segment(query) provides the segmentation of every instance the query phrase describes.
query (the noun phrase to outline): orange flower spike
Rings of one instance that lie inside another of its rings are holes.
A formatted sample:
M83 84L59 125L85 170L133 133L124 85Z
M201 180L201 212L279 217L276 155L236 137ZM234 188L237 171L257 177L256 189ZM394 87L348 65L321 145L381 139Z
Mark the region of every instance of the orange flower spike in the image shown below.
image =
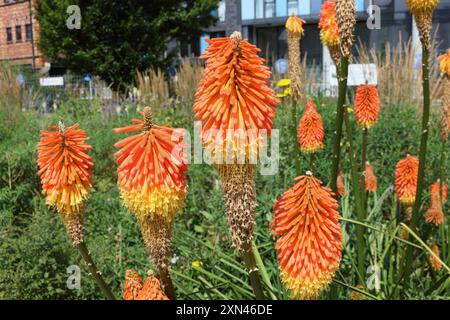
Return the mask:
M442 267L442 263L432 255L430 254L429 260L432 267L435 271L440 271ZM438 245L435 242L431 247L431 249L435 255L439 257L440 254Z
M377 180L373 170L372 167L369 162L366 162L365 167L365 173L364 171L365 177L365 187L366 191L371 192L376 192L377 188Z
M378 91L376 87L371 85L359 85L356 91L355 102L355 117L359 125L364 128L369 129L378 121L378 117L380 108L380 101Z
M447 186L443 183L442 194L442 203L441 201L440 186L440 182L436 182L431 186L430 191L430 207L425 215L425 221L428 223L432 223L436 225L436 226L441 225L444 221L444 214L442 206L446 201L447 197Z
M125 300L169 300L165 293L161 288L159 281L150 271L150 273L144 283L142 283L142 280L138 273L134 270L126 270L123 298Z
M320 29L320 37L322 42L328 47L334 47L339 46L340 40L339 33L339 29L336 20L336 0L327 0L322 4L322 8L320 14L320 19L318 25Z
M138 124L127 127L115 129L116 133L141 131L140 133L130 136L118 142L114 146L121 149L114 155L117 157L116 161L119 165L118 170L118 184L124 204L133 212L141 218L147 216L152 217L161 216L169 221L173 218L177 211L184 206L184 201L187 190L185 171L187 170L186 157L183 151L184 146L183 141L184 135L181 131L165 126L160 126L153 123L151 109L147 107L143 111L144 120L132 120Z
M292 294L293 299L316 299L330 282L340 263L342 240L342 234L339 222L338 202L333 198L333 194L329 188L323 187L321 181L313 177L311 173L307 171L307 175L296 178L297 183L277 200L274 206L274 217L271 225L274 237L278 237L275 247L278 253L278 259L283 281Z
M138 273L134 270L126 270L125 279L125 281L123 293L123 299L126 300L136 300L137 297L143 286L142 280Z
M302 151L306 153L314 153L322 149L323 145L324 133L322 119L320 115L316 110L313 100L309 99L306 105L304 113L299 123L298 130L298 137L301 148Z
M285 27L288 31L296 34L303 35L304 33L303 25L306 21L296 16L292 16L287 19Z
M337 190L340 197L344 197L346 193L345 185L344 183L342 171L340 171L337 178Z
M417 184L418 174L418 170L419 162L418 158L408 155L405 159L398 161L395 172L395 187L397 195L400 201L401 202L406 205L412 205L415 200Z
M450 77L450 49L448 49L446 53L438 57L438 59L440 67L441 72L447 76Z
M56 207L58 212L62 214L78 214L82 212L84 202L88 196L88 191L92 184L92 176L93 162L87 151L93 148L84 142L89 139L85 131L78 128L79 123L66 128L61 120L59 126L48 126L49 131L45 130L41 130L41 136L38 146L38 165L40 169L38 173L40 177L47 204Z
M246 40L242 40L240 32L236 32L227 38L206 39L209 45L205 54L200 57L207 60L204 72L195 95L196 99L193 108L196 118L202 122L202 130L201 134L204 145L213 154L217 154L217 148L225 148L216 141L221 140L233 146L233 152L242 151L248 156L253 147L259 143L255 138L261 130L266 130L269 135L273 126L273 119L276 114L275 108L279 102L273 89L269 88L269 80L271 73L268 67L263 64L265 60L258 56L259 49L251 44ZM256 134L245 139L233 136L230 141L226 141L227 129L236 130L253 130ZM210 132L218 132L214 134Z

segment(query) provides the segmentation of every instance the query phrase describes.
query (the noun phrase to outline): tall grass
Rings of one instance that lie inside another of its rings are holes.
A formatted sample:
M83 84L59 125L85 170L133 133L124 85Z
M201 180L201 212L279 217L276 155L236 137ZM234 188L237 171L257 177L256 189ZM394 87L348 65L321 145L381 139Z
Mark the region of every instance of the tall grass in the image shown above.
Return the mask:
M402 41L401 34L398 43L394 45L388 42L384 45L383 50L369 49L361 41L356 47L358 54L357 63L373 63L377 66L378 76L378 88L381 100L381 105L388 106L401 106L418 105L422 98L422 85L420 80L422 76L421 62L415 62L417 49L413 45L412 40ZM440 81L439 72L437 63L432 63L430 67L430 79L432 99L434 100L440 96ZM430 57L436 57L437 49L437 43L433 42L431 50Z
M0 118L4 123L6 128L11 128L15 126L21 117L22 101L23 94L20 86L17 81L17 77L18 73L8 64L0 64Z

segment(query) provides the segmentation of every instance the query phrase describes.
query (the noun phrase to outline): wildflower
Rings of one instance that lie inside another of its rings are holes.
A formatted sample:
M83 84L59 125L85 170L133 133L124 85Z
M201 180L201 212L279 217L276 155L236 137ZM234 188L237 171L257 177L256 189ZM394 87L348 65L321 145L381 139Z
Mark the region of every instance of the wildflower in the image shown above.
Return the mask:
M371 192L376 192L377 188L377 180L372 168L372 167L369 162L366 162L365 167L364 176L365 174L365 187L366 191Z
M118 165L118 185L121 192L122 199L126 207L136 215L147 250L151 259L160 270L168 270L168 259L171 249L171 242L172 222L175 215L183 206L187 190L185 171L187 170L186 157L183 151L183 132L166 126L160 126L153 123L152 114L150 107L145 107L143 113L144 120L133 120L134 125L127 127L115 129L115 133L142 131L117 142L114 146L121 149L115 154Z
M303 24L305 21L295 16L290 16L286 23L286 27L288 35L288 55L289 73L289 77L291 80L291 93L295 101L299 101L301 97L301 75L300 52L300 43L301 37L304 33Z
M430 254L429 259L429 261L432 267L435 271L439 271L442 267L442 263L434 256ZM435 242L431 247L432 252L433 252L438 258L440 254L438 245Z
M397 195L400 201L401 202L406 205L411 205L415 202L417 184L419 160L415 157L408 155L405 159L398 161L395 172L395 186Z
M369 129L378 121L378 117L380 105L380 101L377 88L374 86L368 84L359 86L356 91L355 102L355 117L359 125L364 128Z
M134 125L127 127L115 129L115 133L122 133L140 131L139 133L128 137L118 142L114 146L121 149L115 155L118 165L118 183L124 204L141 219L148 217L155 218L159 215L171 222L176 213L184 206L184 201L187 189L185 172L187 168L184 154L182 150L184 146L182 142L184 136L182 132L166 126L159 126L153 123L151 109L147 107L143 111L144 120L133 120Z
M339 222L338 203L334 198L331 190L323 186L321 181L313 177L310 171L304 176L296 177L296 184L279 198L274 206L274 219L271 224L274 237L278 237L275 247L278 253L278 258L283 282L291 291L293 299L316 299L330 282L339 265L341 255L342 235Z
M406 0L406 3L414 17L416 21L422 43L422 44L427 51L430 46L430 33L432 26L432 16L434 11L437 7L440 1L441 0Z
M446 201L447 195L447 186L443 183L442 192L442 202L441 199L441 193L440 182L436 182L431 186L430 191L430 207L427 211L425 218L426 223L432 223L436 225L441 225L444 221L444 214L442 206Z
M258 56L259 49L251 44L246 40L242 40L240 32L236 32L227 38L206 39L209 44L206 53L200 57L207 60L205 69L195 95L196 100L193 107L196 118L202 122L202 130L201 135L205 149L213 156L217 156L217 164L220 160L218 155L223 155L223 163L228 159L243 156L248 159L250 154L254 154L261 142L258 136L263 129L269 136L273 125L273 119L276 114L275 108L279 101L276 97L273 89L269 88L269 78L271 74L268 67L263 65L264 60ZM237 133L240 129L248 132L248 136L240 137ZM233 130L233 137L227 137L227 130Z
M255 222L256 196L254 185L255 169L256 165L251 160L258 155L259 149L267 141L259 136L264 130L270 136L276 111L275 107L279 102L274 91L269 86L270 69L263 65L264 60L258 56L259 49L242 38L240 32L234 32L229 38L223 38L207 39L209 46L202 58L207 59L206 67L195 96L196 100L193 107L196 118L202 122L202 139L205 149L216 158L216 165L223 184L225 209L234 245L238 252L242 253L250 247L253 236L253 230ZM252 132L241 139L236 133L243 131ZM231 159L243 159L242 163L229 163ZM226 130L232 130L233 136L226 135Z
M440 69L443 74L447 76L450 76L450 49L448 49L447 52L438 57L439 65L440 65Z
M322 4L322 8L320 14L320 19L318 25L320 29L320 38L323 44L327 46L329 50L335 64L338 65L340 58L340 48L339 50L340 42L339 29L336 20L336 0L327 0Z
M76 246L83 241L83 219L84 203L88 196L88 192L92 184L92 176L93 162L87 151L93 148L84 142L89 139L84 130L79 129L79 123L67 128L61 120L58 126L48 126L49 131L45 130L41 130L41 136L38 146L38 158L39 174L41 181L44 195L46 195L46 202L49 206L56 207L57 211L61 217L72 243Z
M365 295L359 291L353 290L351 292L351 300L367 300L367 299L366 295ZM363 285L359 284L355 287L358 289L362 291L364 291L365 287Z
M338 194L340 197L344 197L346 193L345 186L344 182L343 177L342 171L340 171L337 178L337 188Z
M313 100L310 98L306 104L306 106L304 113L299 123L298 130L298 137L301 148L302 151L306 153L314 153L322 149L323 145L324 133L322 119L320 115L317 111Z
M148 276L144 283L142 283L142 280L136 271L132 270L126 270L125 281L123 296L124 300L169 300L164 292L161 288L159 281L154 275L153 272L149 272Z
M336 21L338 26L340 38L340 50L343 57L350 57L351 53L351 48L353 44L353 34L356 22L356 8L354 0L336 0L336 6L335 10L336 14Z
M192 262L192 267L197 268L202 267L203 265L203 263L201 261L197 260Z

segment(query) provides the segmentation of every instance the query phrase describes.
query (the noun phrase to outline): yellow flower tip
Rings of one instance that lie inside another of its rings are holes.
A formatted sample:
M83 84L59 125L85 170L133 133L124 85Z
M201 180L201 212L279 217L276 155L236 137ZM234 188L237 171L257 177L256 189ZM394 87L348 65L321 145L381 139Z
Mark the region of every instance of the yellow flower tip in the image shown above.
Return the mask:
M322 271L316 274L315 278L309 278L301 279L297 277L291 277L288 273L281 270L281 275L284 285L290 290L291 294L291 298L297 300L313 300L318 299L320 295L329 285L333 277L339 266L339 261L335 265L328 270Z
M410 10L414 15L419 15L427 13L431 13L436 9L439 4L440 0L406 0L406 3Z
M304 30L303 25L306 21L293 15L287 19L285 27L290 32L297 35L302 35L304 34Z
M201 261L197 260L192 262L192 267L197 268L199 268L203 266L203 263Z
M186 187L160 188L148 189L145 184L143 189L141 190L134 189L128 190L124 188L120 188L123 202L128 209L141 219L147 216L154 218L160 216L169 221L173 219L177 212L183 208L186 194Z
M348 107L347 110L348 113L353 113L354 111L354 109L350 107Z
M441 72L447 76L450 77L450 49L448 49L446 53L438 57L438 59L440 67Z

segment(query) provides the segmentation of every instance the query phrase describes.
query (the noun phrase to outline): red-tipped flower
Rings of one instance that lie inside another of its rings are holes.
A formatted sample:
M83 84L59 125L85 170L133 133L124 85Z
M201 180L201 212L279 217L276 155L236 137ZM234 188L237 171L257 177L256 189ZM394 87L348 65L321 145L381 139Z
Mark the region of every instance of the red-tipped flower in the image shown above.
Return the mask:
M124 204L133 212L142 218L146 216L152 217L161 216L169 222L183 205L187 189L185 172L187 168L185 155L183 151L184 146L183 141L184 136L183 131L171 128L167 126L153 124L152 119L151 109L147 106L143 112L144 120L133 120L134 125L122 128L115 129L115 133L139 132L136 134L128 137L118 142L113 146L120 149L115 155L118 165L118 183Z
M430 207L427 211L426 216L425 214L425 219L427 223L432 223L436 225L441 225L444 221L444 214L442 206L446 201L447 195L448 189L447 191L447 186L443 183L442 192L442 200L441 197L441 191L440 187L441 183L437 182L431 186L430 191Z
M223 154L225 160L229 156L235 157L244 155L248 157L250 153L258 152L260 130L265 130L269 136L273 125L273 119L276 114L275 106L280 102L276 97L274 90L269 87L269 78L271 74L268 67L263 64L265 60L258 56L259 49L242 38L240 32L235 32L230 37L210 39L205 40L209 43L207 51L201 58L207 59L206 67L195 96L196 100L193 108L197 119L202 121L202 137L205 147L212 155ZM247 133L247 136L240 135L239 132ZM226 134L231 131L232 136Z
M372 168L371 164L368 162L366 162L365 167L365 173L364 171L365 177L365 187L366 191L371 192L376 192L377 188L377 179Z
M403 204L407 205L411 205L415 202L418 174L419 160L415 157L408 155L405 159L398 161L395 172L395 187L398 198Z
M279 237L276 243L279 264L283 281L291 291L294 299L313 299L318 298L319 294L330 282L339 265L341 255L342 235L339 222L338 203L333 197L331 190L322 186L322 182L314 177L308 172L306 176L296 178L297 183L277 200L274 207L274 216L271 227L275 237Z
M378 91L376 87L371 85L362 85L357 88L356 92L355 101L355 117L357 121L360 126L367 129L373 126L378 120L379 111L380 107L380 101Z
M86 151L93 148L84 142L89 139L85 131L80 129L78 124L65 128L61 121L59 126L48 126L49 131L45 130L41 130L41 138L38 144L38 165L40 169L38 173L41 179L44 194L46 195L47 204L56 207L58 212L62 214L80 213L83 208L83 204L88 195L88 190L92 184L92 175L93 163L91 158Z
M320 115L317 111L313 100L309 99L306 105L304 113L299 123L298 130L298 137L301 148L302 151L306 153L313 153L318 151L322 149L323 145L324 133L322 119Z
M144 283L142 283L142 280L138 273L134 270L126 270L125 281L123 295L124 300L169 300L165 293L161 288L159 280L152 274L148 275L148 276Z

